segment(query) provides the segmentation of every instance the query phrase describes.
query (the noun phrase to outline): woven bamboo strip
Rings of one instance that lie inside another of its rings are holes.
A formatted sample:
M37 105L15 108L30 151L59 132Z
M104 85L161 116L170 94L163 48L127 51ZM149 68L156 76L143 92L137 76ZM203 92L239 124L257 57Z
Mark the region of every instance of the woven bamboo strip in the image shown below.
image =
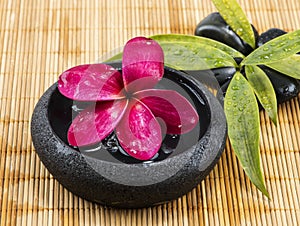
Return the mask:
M1 135L0 140L0 144L1 150L6 150L7 140L6 142L8 129L7 124L7 115L6 110L7 110L6 106L7 100L7 93L8 89L5 88L7 84L8 79L11 78L7 75L9 70L6 70L7 65L6 64L7 60L8 44L8 31L7 33L8 25L7 27L8 22L4 19L9 17L10 13L8 10L4 11L4 10L0 12L2 16L1 31L0 35L1 37L0 41L2 53L0 72L1 82L1 96L0 127L0 131ZM6 152L1 151L1 163L0 174L1 178L0 195L1 193L0 199L1 203L0 206L1 216L6 213L3 210L4 200L5 202L4 191L5 182L4 180L6 160ZM5 7L7 7L8 2L4 2L2 5ZM5 219L5 215L3 218Z
M20 130L23 133L22 142L22 165L20 168L20 173L22 179L19 183L19 187L18 192L19 192L18 199L18 206L24 207L23 200L26 195L27 187L26 181L28 180L26 169L26 159L29 154L27 147L28 147L27 142L28 135L26 136L28 133L29 124L30 123L25 123L25 125L27 124L27 129L24 128L24 131ZM21 105L22 103L24 107L19 111L24 113L24 122L29 120L28 114L29 116L30 109L28 105L30 101L30 93L27 87L30 86L30 75L28 71L27 65L22 63L24 59L28 59L28 53L22 50L23 54L20 55L20 63L16 63L21 67L17 73L22 74L22 77L26 78L22 84L24 85L24 89L26 93L24 101L21 101ZM24 21L26 21L26 14L24 11L24 4L21 4L20 8L20 12L19 27L24 27ZM19 34L18 45L20 50L22 49L25 43L25 36L20 30ZM18 208L17 216L22 216L27 209L25 208ZM23 217L18 217L17 221L17 225L21 225L23 222Z
M263 146L261 145L262 152L264 152L264 150L270 150L273 154L274 155L269 155L271 157L268 163L266 157L265 159L263 155L262 158L262 166L264 169L268 169L268 171L264 170L266 176L268 172L269 173L276 172L276 170L274 171L273 166L274 162L276 164L277 161L273 151L271 145L273 144L272 140L269 144L269 142L266 135L262 136L263 140L262 142ZM277 193L281 191L273 188L269 189L272 196L273 201L269 203L272 205L273 204L277 205L278 203L282 203L282 195L283 194ZM262 134L267 134L266 130L267 130L271 131L270 122L268 116L264 115L261 116ZM271 212L271 219L266 218L268 219L266 220L272 220L273 224L274 223L280 224L280 222L282 218L277 219L275 214L272 210ZM265 126L265 120L267 124L267 126ZM280 213L278 210L278 215L280 215ZM277 183L277 186L279 186L279 183ZM267 158L269 156L267 155L266 155ZM267 166L271 168L267 168L267 167Z
M31 173L30 177L33 178L37 177L40 180L34 180L31 185L34 189L34 192L29 191L28 207L31 213L29 216L28 223L35 224L36 221L40 224L48 225L46 219L47 219L47 215L51 213L51 211L47 211L49 206L48 201L48 196L43 194L46 192L49 192L49 182L46 176L46 172L43 166L36 160L36 164L35 167L38 167L39 170L31 169ZM33 41L30 36L27 41L29 41L27 45L31 46L33 55L32 60L28 65L28 71L32 71L32 69L36 67L36 64L38 68L40 67L39 60L38 60L42 53L39 53L39 49L36 47L40 45L40 39L35 38L36 42L30 43ZM38 19L38 10L33 10L25 4L26 12L31 14L31 19L27 22L26 26L34 32L37 29L34 29L35 24ZM40 88L41 92L44 88L43 80L44 78L42 74L39 78L36 89ZM39 37L39 31L36 36ZM31 1L30 4L34 4ZM38 208L42 206L44 208ZM38 198L36 201L36 196Z
M100 56L123 44L128 39L137 35L150 35L158 33L179 33L192 34L194 27L204 16L215 10L209 0L197 1L155 1L149 2L134 0L124 2L110 1L27 1L13 2L1 0L0 45L1 58L0 67L0 93L1 97L0 126L1 139L0 194L1 225L162 225L242 225L246 224L257 225L296 225L300 223L299 196L300 187L298 166L300 162L299 149L300 126L299 97L280 106L277 129L271 122L265 113L261 113L261 142L262 164L265 174L267 187L272 197L270 201L264 198L246 177L228 143L219 163L205 180L188 194L170 203L146 209L126 210L113 209L90 203L75 196L63 188L49 173L40 162L33 150L30 137L30 115L39 97L57 78L62 71L77 64L94 62ZM290 31L299 27L299 2L294 0L284 1L271 1L239 0L251 20L261 32L273 26L283 28Z
M21 144L17 146L18 150L20 147L21 157L21 165L15 168L20 170L20 175L21 181L20 179L16 181L15 185L18 190L13 193L18 194L17 203L18 206L22 206L24 194L26 190L24 185L26 184L26 180L24 175L26 175L25 168L25 163L27 152L27 145L26 145L28 134L29 123L29 119L28 114L29 116L28 105L30 96L28 92L28 88L27 87L29 79L29 73L25 73L27 72L26 64L23 63L25 58L29 58L25 51L21 51L25 40L21 37L25 34L23 34L22 30L18 29L18 41L16 51L17 55L16 56L16 61L15 74L20 74L21 80L21 86L20 91L22 92L20 101L20 105L19 110L20 114L19 121L24 123L23 128L19 130L23 134L18 136L20 140ZM24 5L20 5L19 18L19 27L23 27L22 22L26 17L22 11ZM17 208L17 214L16 222L12 222L12 225L21 225L22 219L18 216L22 216L19 208ZM25 72L24 74L21 72ZM25 142L25 144L22 143Z
M226 191L226 187L225 178L224 174L223 161L219 161L218 166L219 170L215 172L219 174L216 177L216 181L219 182L220 186L218 190L217 197L219 200L219 202L218 209L223 212L221 212L221 218L225 219L224 220L224 225L229 225L230 223L230 218L232 213L231 210L232 210L231 205L231 201L227 202L227 198L226 196L222 196L222 192L225 191ZM222 158L224 158L225 160L226 156L225 153L223 153Z
M280 154L282 158L283 170L286 171L285 177L291 178L293 177L290 172L292 172L288 169L290 169L289 164L291 159L290 156L290 150L288 142L287 144L288 139L289 139L287 134L283 127L284 123L284 120L285 108L283 104L282 106L279 110L280 114L279 113L280 128L282 128L280 131L278 130L281 134L279 140L281 137L283 147L280 147L280 150L288 150L282 154ZM292 188L290 185L290 181L285 178L284 178L286 189L286 193L285 191L286 196L283 196L284 200L284 205L287 210L292 205ZM294 217L291 212L287 212L287 222L292 225L293 222L294 224Z
M9 61L7 67L9 71L8 76L13 79L6 80L4 83L5 84L4 89L9 86L7 90L7 95L5 99L7 100L6 105L5 111L7 115L4 116L5 120L6 121L4 125L7 129L7 134L2 138L7 140L7 144L5 149L7 150L6 156L5 169L3 191L3 197L2 214L9 224L14 222L15 217L14 214L14 204L16 201L16 197L14 194L14 180L15 170L11 170L15 168L16 149L15 151L16 144L17 122L18 115L18 111L14 110L18 107L19 102L16 101L18 97L18 84L17 82L20 77L14 76L14 69ZM18 19L16 13L12 8L18 8L16 3L8 6L10 8L8 16L10 20L7 24L6 28L13 30L17 29L17 23ZM8 38L8 53L13 52L16 48L17 32L13 33L9 31L5 38ZM16 54L12 55L10 61L15 60Z

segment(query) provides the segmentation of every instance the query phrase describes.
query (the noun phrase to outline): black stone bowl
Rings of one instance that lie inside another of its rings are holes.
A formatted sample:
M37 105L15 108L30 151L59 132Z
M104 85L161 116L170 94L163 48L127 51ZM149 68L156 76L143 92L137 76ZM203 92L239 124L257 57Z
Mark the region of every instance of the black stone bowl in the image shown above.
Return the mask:
M199 126L192 132L182 135L177 143L181 143L180 148L175 148L175 152L152 161L138 162L122 161L122 155L115 156L100 145L99 151L102 155L95 157L86 152L75 149L69 146L66 140L67 129L74 115L72 111L73 101L62 96L59 92L55 83L43 94L36 106L32 116L31 133L34 146L40 159L52 175L68 190L85 199L105 205L124 208L137 208L151 206L175 199L189 192L203 180L214 167L224 149L227 132L227 125L223 109L218 101L214 96L202 83L183 72L166 67L164 78L172 83L177 84L187 95L199 114ZM163 142L162 147L169 143L167 136ZM195 131L197 132L195 141ZM124 155L124 159L129 158Z

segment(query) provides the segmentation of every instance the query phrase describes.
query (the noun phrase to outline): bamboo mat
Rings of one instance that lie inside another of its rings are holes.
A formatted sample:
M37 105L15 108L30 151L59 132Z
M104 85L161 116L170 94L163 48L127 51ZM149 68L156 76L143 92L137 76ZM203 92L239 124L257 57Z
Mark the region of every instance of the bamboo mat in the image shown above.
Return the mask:
M33 109L39 98L47 88L57 80L59 74L66 69L75 65L94 62L101 56L124 44L129 39L138 35L145 36L164 33L175 33L192 34L197 23L204 17L215 9L209 0L154 0L150 1L138 0L90 0L85 1L75 0L70 1L48 0L43 1L33 0L20 1L0 0L0 148L1 152L0 169L0 216L1 226L12 225L55 225L92 225L110 226L161 225L166 226L185 225L300 225L300 153L300 95L279 107L279 123L276 128L262 111L261 116L261 157L267 187L273 200L266 200L246 178L228 142L219 163L205 180L189 193L178 199L166 204L144 209L118 209L108 208L81 199L64 189L49 173L40 162L31 143L30 130L30 120ZM261 33L272 26L288 30L300 29L300 0L238 0L248 17Z

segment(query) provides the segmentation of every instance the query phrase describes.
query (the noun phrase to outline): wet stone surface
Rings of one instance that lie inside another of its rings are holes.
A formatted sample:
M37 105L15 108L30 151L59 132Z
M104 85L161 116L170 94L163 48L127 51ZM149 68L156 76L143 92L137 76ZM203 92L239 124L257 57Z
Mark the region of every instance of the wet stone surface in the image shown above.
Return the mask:
M239 37L239 35L235 33L218 12L215 12L210 14L206 17L196 26L195 31L195 35L209 38L220 42L232 47L242 53L246 56L251 53L255 49L253 49ZM260 65L260 68L266 73L270 80L274 88L276 94L277 100L279 104L287 101L297 96L300 91L300 80L288 76L272 69L266 66ZM259 34L252 24L252 28L254 32L256 43L256 49L271 40L287 33L286 31L276 28L271 28L264 32ZM227 89L232 78L235 72L234 68L219 68L217 69L213 69L211 70L214 74L220 85L224 96L225 96ZM262 56L262 59L268 58L271 53L269 47L264 51L266 51L266 55ZM240 64L242 59L237 58L236 60L237 64ZM261 105L259 104L260 109L262 109ZM243 75L245 73L242 71Z

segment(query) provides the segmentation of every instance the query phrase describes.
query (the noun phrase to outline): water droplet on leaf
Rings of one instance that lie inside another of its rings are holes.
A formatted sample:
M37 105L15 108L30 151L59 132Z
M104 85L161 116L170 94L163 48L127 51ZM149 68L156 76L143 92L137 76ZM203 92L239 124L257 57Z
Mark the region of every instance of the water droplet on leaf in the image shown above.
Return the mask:
M232 85L232 90L239 90L239 87L235 85L233 87Z

